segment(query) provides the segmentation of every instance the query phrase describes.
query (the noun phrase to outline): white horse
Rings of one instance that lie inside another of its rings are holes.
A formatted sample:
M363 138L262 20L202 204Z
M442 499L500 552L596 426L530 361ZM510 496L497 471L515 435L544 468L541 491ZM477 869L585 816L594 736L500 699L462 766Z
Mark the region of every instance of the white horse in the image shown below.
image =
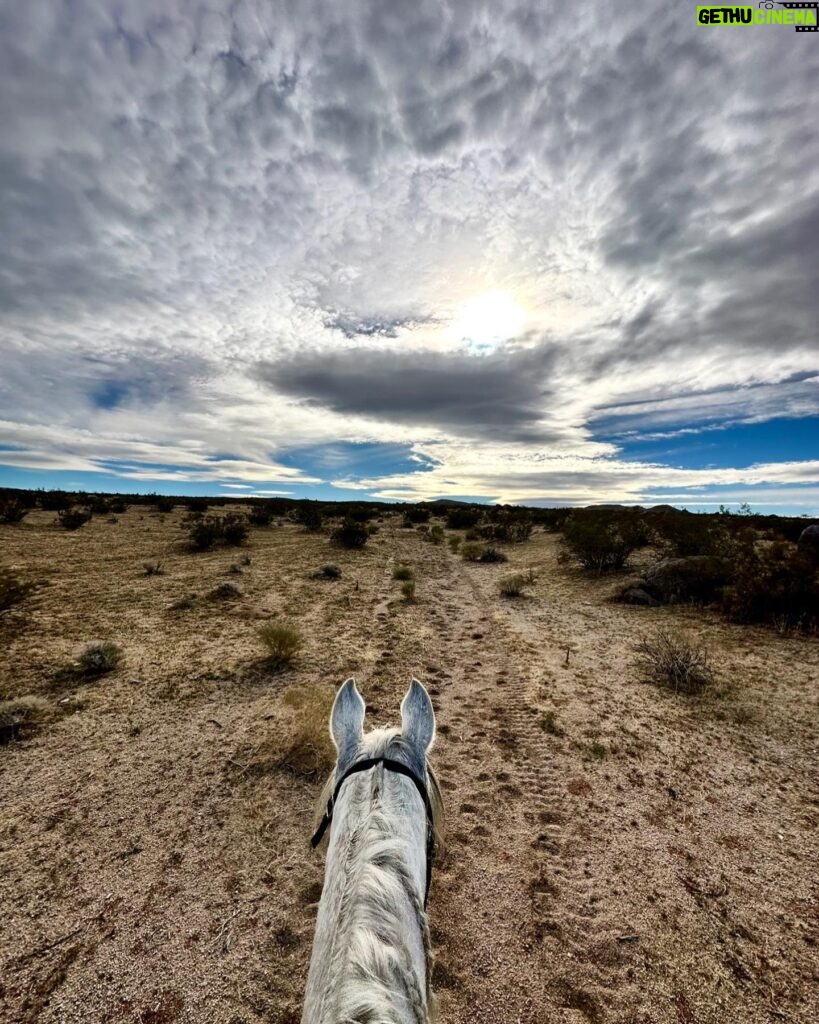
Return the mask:
M332 831L326 860L324 888L318 910L315 936L301 1024L427 1024L434 1014L435 1002L430 985L431 951L425 906L442 806L439 786L426 758L435 736L435 717L430 697L421 683L414 679L401 704L402 729L376 729L364 735L365 704L351 678L337 692L330 719L330 732L337 751L337 764L322 793L323 817L312 840L315 847L332 820Z

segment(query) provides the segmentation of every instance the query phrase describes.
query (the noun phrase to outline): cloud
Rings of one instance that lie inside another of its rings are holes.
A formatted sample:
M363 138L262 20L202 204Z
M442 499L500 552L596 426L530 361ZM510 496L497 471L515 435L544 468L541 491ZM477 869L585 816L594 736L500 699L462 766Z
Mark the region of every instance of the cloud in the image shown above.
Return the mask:
M384 493L513 494L520 498L637 494L677 479L669 467L635 471L603 434L696 430L698 424L816 415L819 321L819 129L808 115L819 51L787 27L728 33L697 26L691 10L658 2L612 13L609 4L418 2L304 0L297 9L258 0L147 0L137 5L5 4L0 11L0 360L0 401L7 466L102 468L142 481L160 467L173 478L302 486L316 475L289 463L286 452L337 442L436 447L436 468L374 487ZM528 315L522 333L483 358L468 354L446 330L465 302L496 291L508 292ZM464 461L461 444L490 453L503 448L491 473ZM571 479L541 472L566 457L584 460ZM357 474L345 487L383 479L377 469ZM782 464L801 472L783 449Z

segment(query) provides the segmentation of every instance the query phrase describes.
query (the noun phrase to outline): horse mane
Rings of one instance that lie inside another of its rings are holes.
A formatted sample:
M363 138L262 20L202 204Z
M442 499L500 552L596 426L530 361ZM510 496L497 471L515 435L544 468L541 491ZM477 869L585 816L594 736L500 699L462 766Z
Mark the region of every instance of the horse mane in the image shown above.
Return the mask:
M419 1024L424 1024L436 1016L436 1002L431 989L432 951L426 912L408 868L404 844L397 840L394 821L381 809L377 790L367 796L368 810L356 828L347 865L348 879L340 900L338 928L329 954L330 975L347 978L334 992L332 1008L323 1004L318 1020L323 1022L325 1008L339 1015L331 1020L369 1021L387 1024L394 1020L395 994L399 991ZM425 990L421 991L415 974L405 963L405 940L395 910L403 897L408 900L417 919L427 965ZM408 750L407 742L398 729L375 729L363 737L355 756L392 757ZM436 849L443 836L443 803L438 779L427 761L428 791L432 809ZM317 803L316 816L319 821L336 784L336 769L325 782ZM364 799L359 795L364 779L352 777L346 785L355 787L351 798L360 810Z

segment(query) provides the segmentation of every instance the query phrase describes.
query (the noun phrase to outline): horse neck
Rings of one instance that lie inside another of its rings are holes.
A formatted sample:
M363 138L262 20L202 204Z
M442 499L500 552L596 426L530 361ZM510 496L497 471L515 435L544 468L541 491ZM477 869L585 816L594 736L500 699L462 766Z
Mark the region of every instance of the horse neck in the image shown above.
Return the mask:
M411 780L380 767L348 778L343 787L335 808L302 1024L337 1024L341 1022L376 1021L380 1024L425 1024L429 997L427 968L429 941L426 916L423 907L426 878L426 816L424 804Z

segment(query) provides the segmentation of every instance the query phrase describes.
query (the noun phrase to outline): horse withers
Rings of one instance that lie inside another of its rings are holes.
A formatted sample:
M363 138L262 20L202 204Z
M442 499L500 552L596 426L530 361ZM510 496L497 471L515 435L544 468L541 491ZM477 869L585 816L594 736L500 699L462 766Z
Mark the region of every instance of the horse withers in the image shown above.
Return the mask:
M414 679L401 704L401 729L383 728L364 733L365 704L351 678L337 692L330 718L330 732L337 751L337 763L320 797L322 817L312 841L315 847L332 822L332 826L301 1024L427 1024L434 1014L435 1002L430 985L432 963L426 905L442 808L440 790L427 758L435 736L435 717L430 697L421 683Z

